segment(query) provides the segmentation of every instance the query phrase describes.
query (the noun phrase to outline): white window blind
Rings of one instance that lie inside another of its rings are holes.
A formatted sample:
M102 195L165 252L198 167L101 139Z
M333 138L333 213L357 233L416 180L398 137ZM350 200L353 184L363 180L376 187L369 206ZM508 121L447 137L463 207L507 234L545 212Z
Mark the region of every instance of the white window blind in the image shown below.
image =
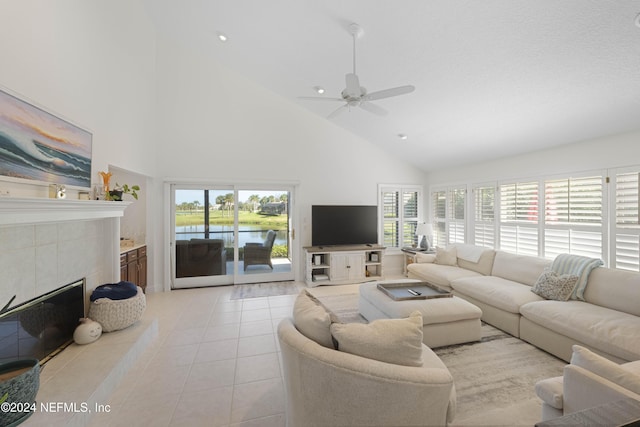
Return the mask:
M421 191L418 187L406 188L389 188L381 187L381 200L383 239L383 244L387 247L391 247L400 248L404 246L415 246L417 243L417 237L415 232L420 216Z
M466 188L462 188L451 188L448 192L449 204L448 227L448 243L465 243L465 220L466 198Z
M495 248L495 186L483 186L474 188L474 222L473 226L474 234L474 245L491 248Z
M447 245L446 226L446 190L432 191L432 204L431 202L432 210L432 222L434 230L433 243L434 246L439 246L443 247Z
M640 171L629 171L631 172L617 173L615 177L615 223L613 228L614 244L612 250L616 268L634 271L640 271L640 228L639 207Z
M544 186L545 190L544 235L544 256L551 259L562 253L568 253L598 258L603 258L603 176L592 176L590 177L557 179L545 181Z
M500 185L500 250L527 255L538 255L538 244L539 240L538 233L538 182L527 182L506 184Z

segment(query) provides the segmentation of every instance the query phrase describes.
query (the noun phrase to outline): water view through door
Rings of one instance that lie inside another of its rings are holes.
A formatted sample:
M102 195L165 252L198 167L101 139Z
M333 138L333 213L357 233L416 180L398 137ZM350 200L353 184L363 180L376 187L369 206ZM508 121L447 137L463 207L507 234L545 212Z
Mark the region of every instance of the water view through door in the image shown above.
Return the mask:
M289 215L292 191L287 188L259 189L224 186L204 189L187 186L173 186L173 216L172 226L174 230L173 253L174 260L173 287L177 288L270 281L293 280L293 271L291 251L291 219Z

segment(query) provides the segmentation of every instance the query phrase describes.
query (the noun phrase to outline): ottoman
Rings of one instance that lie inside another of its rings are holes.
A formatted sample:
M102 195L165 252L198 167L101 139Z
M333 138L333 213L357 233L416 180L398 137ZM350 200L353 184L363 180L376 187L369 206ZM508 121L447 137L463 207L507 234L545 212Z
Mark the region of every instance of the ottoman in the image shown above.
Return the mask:
M456 296L444 298L423 299L396 301L377 289L377 284L386 282L373 282L359 285L359 311L362 316L369 321L391 318L407 318L412 311L419 310L423 317L423 343L432 348L481 340L481 320L482 312L480 308ZM413 279L386 281L390 283L405 282L409 283L421 281Z

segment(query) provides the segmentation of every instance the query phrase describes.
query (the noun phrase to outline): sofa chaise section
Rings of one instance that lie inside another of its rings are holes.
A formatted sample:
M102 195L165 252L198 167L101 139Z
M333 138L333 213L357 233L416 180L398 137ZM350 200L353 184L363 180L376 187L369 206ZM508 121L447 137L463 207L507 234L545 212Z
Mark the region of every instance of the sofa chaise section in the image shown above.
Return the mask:
M588 348L618 363L640 360L640 273L598 267L591 272L584 295L585 301L544 301L522 305L521 338L528 342L565 360L571 357L573 344L578 344Z

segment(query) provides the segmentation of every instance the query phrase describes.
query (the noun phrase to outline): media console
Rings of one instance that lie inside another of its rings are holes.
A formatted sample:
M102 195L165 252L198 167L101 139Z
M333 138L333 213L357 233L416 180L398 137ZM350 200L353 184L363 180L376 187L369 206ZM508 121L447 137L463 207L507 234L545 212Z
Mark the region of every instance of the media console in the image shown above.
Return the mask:
M314 246L304 247L306 272L305 279L307 286L334 285L365 282L383 279L383 265L384 247L376 244L370 245L352 245Z

